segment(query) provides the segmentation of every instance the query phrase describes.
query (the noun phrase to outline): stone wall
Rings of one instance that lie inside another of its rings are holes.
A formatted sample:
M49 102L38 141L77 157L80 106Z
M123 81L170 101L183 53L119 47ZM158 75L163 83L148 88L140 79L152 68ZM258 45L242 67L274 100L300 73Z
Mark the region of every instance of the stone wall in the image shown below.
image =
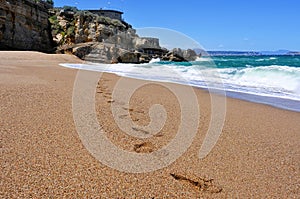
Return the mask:
M96 14L100 16L108 17L112 19L116 19L122 21L122 16L123 12L112 10L89 10L91 13Z
M51 6L43 2L37 3L33 0L0 0L0 50L35 50L39 51L48 52L52 51L53 44L52 39L51 32L48 20L48 10Z
M136 49L137 48L156 48L160 49L161 48L159 44L159 40L158 38L144 37L139 37L135 38Z

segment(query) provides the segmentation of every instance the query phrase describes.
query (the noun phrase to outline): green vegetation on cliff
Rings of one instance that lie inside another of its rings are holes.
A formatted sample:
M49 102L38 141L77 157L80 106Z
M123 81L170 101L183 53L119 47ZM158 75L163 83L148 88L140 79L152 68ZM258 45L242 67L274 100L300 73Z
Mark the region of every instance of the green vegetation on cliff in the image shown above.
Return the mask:
M72 44L93 41L98 41L102 42L102 40L107 38L113 35L117 32L123 32L127 30L132 27L132 26L125 22L107 17L97 15L85 10L79 10L75 7L67 6L62 7L64 8L54 8L49 11L50 14L49 21L51 25L51 32L54 40L58 46L66 44Z

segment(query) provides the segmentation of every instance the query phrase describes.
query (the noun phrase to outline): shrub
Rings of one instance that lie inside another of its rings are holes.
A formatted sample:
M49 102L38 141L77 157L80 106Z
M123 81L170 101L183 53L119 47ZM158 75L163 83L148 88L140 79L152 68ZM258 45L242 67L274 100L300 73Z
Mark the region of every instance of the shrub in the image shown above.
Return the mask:
M75 26L70 26L67 30L67 34L66 32L67 36L74 36L75 34Z
M52 24L57 24L58 22L57 17L58 16L54 15L50 17L49 18L49 22Z
M78 8L77 7L67 6L63 6L64 11L68 11L76 13L78 10Z

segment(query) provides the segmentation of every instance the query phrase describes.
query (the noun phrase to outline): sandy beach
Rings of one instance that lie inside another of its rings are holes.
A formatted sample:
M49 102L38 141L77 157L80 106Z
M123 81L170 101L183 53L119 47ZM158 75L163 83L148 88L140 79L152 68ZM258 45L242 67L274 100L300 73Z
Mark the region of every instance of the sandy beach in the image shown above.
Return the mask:
M194 88L201 112L199 119L199 127L196 135L187 151L173 163L167 167L151 172L135 174L119 171L109 167L99 161L87 150L79 136L75 126L72 109L72 96L77 70L61 67L59 63L82 63L82 61L71 55L56 55L33 52L11 52L1 51L0 56L0 138L1 164L0 197L5 198L158 198L300 198L300 113L279 109L265 105L227 98L225 123L221 135L212 151L204 159L199 159L198 154L209 126L211 115L211 98L207 91ZM106 137L119 148L139 154L151 153L166 145L176 135L181 111L176 96L166 88L150 82L136 91L130 100L129 107L121 104L122 98L113 98L113 90L120 77L112 74L104 74L95 89L97 119L106 133ZM150 123L149 108L154 104L160 104L164 106L168 116L166 123L159 133L146 139L134 138L124 133L115 122L110 106L118 103L131 114L119 115L120 119L128 117L141 126ZM128 80L128 82L146 82L141 80Z

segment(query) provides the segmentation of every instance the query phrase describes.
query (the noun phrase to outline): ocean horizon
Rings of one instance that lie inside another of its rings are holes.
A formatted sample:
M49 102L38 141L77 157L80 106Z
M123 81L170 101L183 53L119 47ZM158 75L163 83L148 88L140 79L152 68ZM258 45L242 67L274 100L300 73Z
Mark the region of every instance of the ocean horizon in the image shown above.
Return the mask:
M144 64L101 64L95 63L73 64L61 64L61 66L78 69L102 72L112 73L125 77L163 82L170 82L182 84L209 90L211 92L220 92L230 97L258 103L270 105L279 108L293 111L300 112L300 56L272 55L273 56L261 55L259 56L226 56L202 57L192 62L168 62L157 59L153 59L150 63Z

